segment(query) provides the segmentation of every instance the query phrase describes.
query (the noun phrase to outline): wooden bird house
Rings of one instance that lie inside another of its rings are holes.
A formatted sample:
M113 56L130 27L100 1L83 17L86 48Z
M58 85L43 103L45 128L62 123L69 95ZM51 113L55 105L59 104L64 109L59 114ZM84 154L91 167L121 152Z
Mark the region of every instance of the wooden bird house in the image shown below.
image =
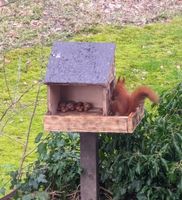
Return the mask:
M143 116L143 109L139 107L136 113L133 113L129 116L110 116L110 105L115 79L115 45L112 43L99 43L77 42L55 42L53 46L46 72L45 82L48 91L47 95L48 109L44 122L45 130L52 131L81 132L115 132L122 133L132 132ZM68 106L72 109L70 110L66 107Z

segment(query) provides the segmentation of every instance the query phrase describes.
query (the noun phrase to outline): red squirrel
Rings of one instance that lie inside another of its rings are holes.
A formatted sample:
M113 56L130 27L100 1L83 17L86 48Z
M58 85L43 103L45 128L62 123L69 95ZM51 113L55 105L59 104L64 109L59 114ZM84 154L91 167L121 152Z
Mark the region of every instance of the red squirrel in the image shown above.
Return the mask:
M126 116L130 114L131 112L135 112L140 103L144 102L145 98L147 98L152 102L156 104L158 103L159 99L158 95L151 89L149 87L145 86L141 86L136 89L130 94L126 88L125 87L125 79L120 80L120 78L119 78L114 89L113 94L113 100L111 104L111 109L113 114L117 115Z

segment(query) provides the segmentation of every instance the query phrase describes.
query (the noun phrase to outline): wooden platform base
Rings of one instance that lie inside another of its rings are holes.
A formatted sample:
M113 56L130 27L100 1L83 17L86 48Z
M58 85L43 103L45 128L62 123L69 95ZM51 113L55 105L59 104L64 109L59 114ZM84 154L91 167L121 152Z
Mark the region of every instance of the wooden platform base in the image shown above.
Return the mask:
M45 115L44 122L44 129L47 131L69 132L83 132L104 133L132 133L140 122L144 115L144 109L142 104L140 107L138 107L136 112L132 113L128 116L105 116L93 114L86 114L80 115L82 114L76 115L58 115L60 114L54 115L48 115L50 114Z

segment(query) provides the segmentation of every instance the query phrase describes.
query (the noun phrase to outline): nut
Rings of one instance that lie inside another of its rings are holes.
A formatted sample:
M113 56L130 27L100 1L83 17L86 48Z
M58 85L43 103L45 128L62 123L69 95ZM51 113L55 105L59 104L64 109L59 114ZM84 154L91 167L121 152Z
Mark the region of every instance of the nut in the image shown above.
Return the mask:
M68 110L66 106L66 103L64 102L60 102L58 105L58 106L57 110L63 112L67 112Z
M83 112L84 110L84 106L82 102L78 102L77 104L76 102L75 109L75 110L79 112Z
M66 111L67 113L68 109L66 106L62 106L64 107L61 107L60 111L65 113Z
M87 102L84 102L84 111L87 111L91 109L92 108L92 104Z
M67 103L66 106L67 107L69 111L74 111L75 109L75 102L73 101L71 101Z

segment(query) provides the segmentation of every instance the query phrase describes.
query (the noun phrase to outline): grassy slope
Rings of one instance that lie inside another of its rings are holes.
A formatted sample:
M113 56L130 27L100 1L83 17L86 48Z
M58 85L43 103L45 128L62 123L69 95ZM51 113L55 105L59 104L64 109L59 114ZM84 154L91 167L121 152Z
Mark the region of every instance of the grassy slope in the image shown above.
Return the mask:
M0 150L1 154L0 159L0 185L8 180L3 180L5 173L9 171L18 167L21 158L26 136L30 120L34 105L38 85L35 85L30 92L26 93L18 104L11 109L7 114L3 120L0 125L1 136L0 137ZM44 75L45 67L45 61L47 63L49 52L50 54L50 48L45 48L36 47L34 48L17 49L6 53L6 73L9 87L12 98L14 101L28 88L33 84L37 83L41 76L41 71ZM37 108L36 113L31 130L29 152L34 146L34 139L37 134L38 133L43 130L42 118L46 109L46 87L42 85ZM1 82L0 93L2 94L0 98L0 112L3 113L10 103L8 94L3 76L3 70L4 69L0 68L0 78ZM31 155L27 158L27 162L31 162L36 155ZM5 127L2 133L2 128L6 122L8 122ZM42 71L41 69L41 63L44 67Z
M80 41L99 41L112 42L116 43L116 68L117 76L120 75L124 76L128 79L127 84L130 89L132 89L138 85L143 84L149 85L160 93L164 89L172 88L174 85L182 79L182 25L182 18L177 18L166 24L154 24L143 27L136 27L132 26L124 27L97 27L83 32L73 38L73 40ZM7 125L3 130L4 134L0 136L0 188L7 180L3 179L8 177L4 174L11 169L17 168L22 154L22 144L25 140L25 136L27 131L30 118L33 108L32 104L35 99L37 88L37 86L22 98L21 103L15 105L3 120L0 125L0 130L5 122L10 118ZM34 48L16 49L6 53L6 72L10 90L13 99L15 99L29 86L40 78L41 62L43 66L43 75L45 72L45 68L50 50L49 46L42 49L39 46ZM46 87L42 86L35 118L33 122L30 139L29 150L34 148L34 139L37 134L43 130L43 122L42 124L43 115L46 110ZM0 65L0 94L0 112L2 113L8 105L9 99L3 75L3 69ZM35 154L27 158L27 164L35 158ZM41 61L43 56L45 60ZM6 136L10 135L11 139ZM28 104L29 106L25 108Z
M112 42L116 43L116 68L117 75L125 76L128 80L128 86L133 89L136 85L141 84L147 84L158 90L159 92L165 88L170 88L177 82L182 78L182 47L181 49L182 43L181 39L182 37L182 18L177 18L172 21L168 23L164 24L156 24L148 25L144 27L135 27L133 26L112 28L114 27L101 27L95 29L96 35L88 32L84 35L82 34L75 39L80 41L105 41Z

